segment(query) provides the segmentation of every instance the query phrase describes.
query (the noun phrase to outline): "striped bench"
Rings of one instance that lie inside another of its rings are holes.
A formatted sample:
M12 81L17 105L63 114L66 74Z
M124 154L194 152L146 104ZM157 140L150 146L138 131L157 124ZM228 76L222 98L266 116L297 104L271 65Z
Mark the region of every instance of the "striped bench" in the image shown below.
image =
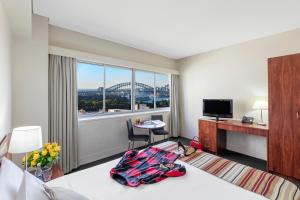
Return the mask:
M226 181L250 191L261 195L269 199L274 200L300 200L300 190L296 185L289 181L283 178L254 168L231 161L206 152L201 151L197 151L197 152L187 157L180 158L180 160L200 169L205 171ZM177 143L169 141L156 145L156 147L169 151L177 153Z

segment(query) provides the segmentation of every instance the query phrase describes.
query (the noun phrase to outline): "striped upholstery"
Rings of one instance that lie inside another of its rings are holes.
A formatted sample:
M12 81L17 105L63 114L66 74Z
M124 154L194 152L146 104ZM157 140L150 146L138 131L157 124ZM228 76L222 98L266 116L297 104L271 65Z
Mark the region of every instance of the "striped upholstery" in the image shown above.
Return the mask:
M197 151L197 152L187 157L179 159L189 164L207 172L220 178L226 181L236 185L250 191L254 192L272 200L300 200L300 191L298 187L293 183L278 176L247 166L210 154L202 151ZM177 143L168 141L155 146L168 151L175 152L177 151Z

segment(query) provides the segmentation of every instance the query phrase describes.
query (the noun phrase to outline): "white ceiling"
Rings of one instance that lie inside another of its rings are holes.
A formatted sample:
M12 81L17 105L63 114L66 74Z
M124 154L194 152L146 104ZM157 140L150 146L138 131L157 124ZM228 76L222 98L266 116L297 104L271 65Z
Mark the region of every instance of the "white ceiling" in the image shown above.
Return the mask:
M157 54L176 59L219 48L293 29L300 27L300 0L75 0L33 0L34 13L50 18L50 24L62 27L104 39L147 51Z

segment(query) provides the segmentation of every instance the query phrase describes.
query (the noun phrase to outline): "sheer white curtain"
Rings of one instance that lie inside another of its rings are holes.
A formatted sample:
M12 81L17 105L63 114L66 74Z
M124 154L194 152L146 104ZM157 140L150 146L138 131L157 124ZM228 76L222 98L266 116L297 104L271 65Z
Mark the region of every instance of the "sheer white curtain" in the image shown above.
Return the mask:
M173 137L177 137L180 136L180 117L179 98L179 75L173 74L171 76L171 102L170 125L170 130L171 134Z
M57 142L61 145L62 149L59 161L63 171L67 173L74 169L78 167L78 130L77 107L77 87L76 64L76 59L68 57L53 55L50 54L49 57L49 142Z

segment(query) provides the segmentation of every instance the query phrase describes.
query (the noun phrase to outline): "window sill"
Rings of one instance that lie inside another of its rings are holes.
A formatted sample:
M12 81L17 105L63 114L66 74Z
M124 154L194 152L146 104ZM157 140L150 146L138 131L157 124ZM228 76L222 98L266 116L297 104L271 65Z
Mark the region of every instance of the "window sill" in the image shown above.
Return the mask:
M164 109L160 109L144 111L140 111L130 112L114 114L102 114L90 116L85 116L78 118L78 122L92 121L104 119L119 118L131 116L144 115L155 113L159 113L170 112L170 108L166 108Z

